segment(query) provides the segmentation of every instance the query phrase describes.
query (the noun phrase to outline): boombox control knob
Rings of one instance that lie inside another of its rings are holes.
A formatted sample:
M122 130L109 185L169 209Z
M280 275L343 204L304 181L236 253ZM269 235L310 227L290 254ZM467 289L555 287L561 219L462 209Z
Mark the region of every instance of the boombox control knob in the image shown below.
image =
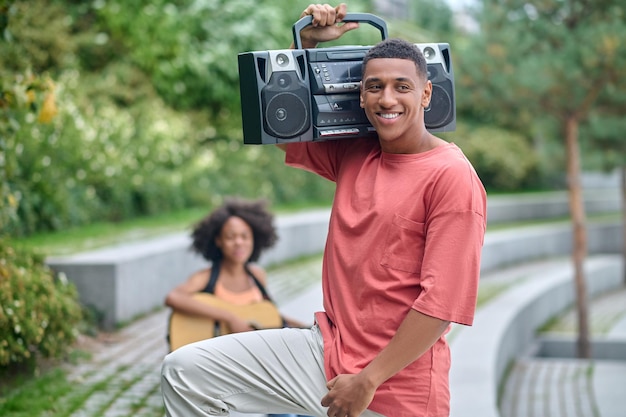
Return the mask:
M286 119L287 115L287 111L283 108L278 108L275 114L276 115L276 119L280 121L284 121Z

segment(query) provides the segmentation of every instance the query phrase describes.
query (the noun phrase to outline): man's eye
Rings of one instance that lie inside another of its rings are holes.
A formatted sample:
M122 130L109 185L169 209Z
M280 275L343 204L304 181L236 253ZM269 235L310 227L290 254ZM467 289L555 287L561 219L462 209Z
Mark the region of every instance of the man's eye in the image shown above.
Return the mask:
M367 90L379 90L381 88L380 85L369 85L367 88Z

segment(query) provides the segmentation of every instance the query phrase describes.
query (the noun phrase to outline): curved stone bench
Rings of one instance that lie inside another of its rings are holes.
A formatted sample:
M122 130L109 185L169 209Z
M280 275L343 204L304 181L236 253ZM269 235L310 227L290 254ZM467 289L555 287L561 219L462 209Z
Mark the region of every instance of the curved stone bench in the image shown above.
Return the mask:
M50 257L45 261L54 271L63 273L76 285L82 303L98 312L102 317L101 327L109 330L119 323L131 320L162 306L166 295L171 289L185 280L192 273L207 266L207 262L201 257L190 251L191 240L188 233L177 233L143 241L139 241L61 257ZM276 245L263 256L261 263L265 266L304 256L318 254L323 250L328 226L329 209L321 209L276 217L276 226L279 239Z
M452 357L453 363L450 376L451 394L451 417L499 417L498 402L498 389L509 365L513 360L527 352L534 342L537 329L547 321L573 304L576 296L573 280L573 268L569 260L563 260L563 264L559 267L537 273L533 276L527 276L522 283L515 286L478 310L472 328L456 328L457 332L451 342ZM622 260L620 255L597 256L589 257L585 265L586 279L589 297L591 297L623 286Z
M567 192L535 193L510 195L501 195L489 196L487 211L487 217L489 224L497 224L545 219L567 218L570 212ZM620 190L613 188L606 189L588 189L584 191L584 200L586 213L590 215L599 213L620 212L622 203Z
M96 310L102 318L102 328L113 328L116 324L126 322L161 307L165 296L169 290L180 283L196 270L206 265L205 261L188 250L191 242L187 233L178 233L148 240L130 243L68 256L47 258L47 263L53 270L64 273L76 286L83 304ZM530 259L564 254L570 250L571 229L566 223L562 225L529 227L488 233L483 252L482 270L486 271ZM264 254L260 264L265 266L304 256L319 254L323 251L328 227L329 209L320 209L275 217L279 239L275 247ZM521 196L523 204L510 196L489 198L488 204L489 216L493 216L493 221L511 221L515 216L541 218L567 213L567 195L563 193L542 193L541 198L534 196ZM607 243L620 238L614 223L603 226L589 226L590 253L602 252ZM615 212L618 193L602 192L585 193L585 202L596 211Z
M489 231L486 235L482 253L481 266L482 273L521 263L541 259L558 257L570 254L572 250L572 226L566 223L527 226L503 230ZM619 253L621 249L622 233L622 226L617 222L597 222L588 224L586 228L588 253L592 254L607 253Z

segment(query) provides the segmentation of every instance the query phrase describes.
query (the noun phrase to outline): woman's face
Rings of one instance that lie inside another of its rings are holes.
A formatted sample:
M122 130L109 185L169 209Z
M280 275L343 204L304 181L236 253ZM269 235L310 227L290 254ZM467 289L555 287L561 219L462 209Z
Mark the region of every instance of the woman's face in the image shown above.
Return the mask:
M250 226L240 217L232 216L225 223L221 230L221 232L216 239L216 245L222 250L223 260L238 263L246 263L252 254L254 246L253 232Z

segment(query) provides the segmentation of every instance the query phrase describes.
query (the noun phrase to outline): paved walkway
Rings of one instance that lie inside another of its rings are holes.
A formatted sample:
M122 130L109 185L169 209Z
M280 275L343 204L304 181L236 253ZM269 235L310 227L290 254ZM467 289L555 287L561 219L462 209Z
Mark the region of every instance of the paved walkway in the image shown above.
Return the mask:
M505 382L500 400L500 417L626 417L626 407L622 404L626 392L626 361L555 358L521 357L513 365ZM626 341L626 287L618 291L607 293L591 301L589 314L591 337ZM545 330L546 334L568 335L573 336L577 333L576 312L573 308L564 313Z
M96 340L85 338L80 342L92 353L91 359L69 369L69 378L76 383L76 389L66 398L58 399L59 404L89 394L88 399L79 410L72 413L69 417L163 417L163 411L160 390L160 366L163 358L167 353L166 332L169 310L163 309L133 322L119 331L112 333L102 333ZM281 309L283 314L306 323L311 322L313 312L322 309L321 292L319 281L321 274L321 258L315 258L308 261L286 266L270 271L270 283L269 290ZM254 417L248 413L246 417Z
M159 371L162 358L168 352L165 338L168 310L161 310L136 321L118 332L101 335L98 340L88 343L93 355L92 359L70 369L70 376L77 384L72 396L88 391L92 393L81 409L73 413L70 417L163 417L159 384ZM501 417L626 417L626 409L622 404L624 385L626 381L626 362L595 362L572 360L523 358L516 363L503 388L501 407ZM318 279L321 274L320 257L270 271L270 290L285 315L310 323L313 312L321 309L321 290ZM612 316L610 330L617 336L626 330L626 289L592 302L591 324L593 329L607 328L607 316ZM516 274L508 270L489 274L481 284L481 303L488 303L490 299L516 283ZM568 314L554 324L567 329ZM545 267L545 262L523 266L528 269ZM454 344L454 331L450 338ZM598 309L604 313L594 314Z

